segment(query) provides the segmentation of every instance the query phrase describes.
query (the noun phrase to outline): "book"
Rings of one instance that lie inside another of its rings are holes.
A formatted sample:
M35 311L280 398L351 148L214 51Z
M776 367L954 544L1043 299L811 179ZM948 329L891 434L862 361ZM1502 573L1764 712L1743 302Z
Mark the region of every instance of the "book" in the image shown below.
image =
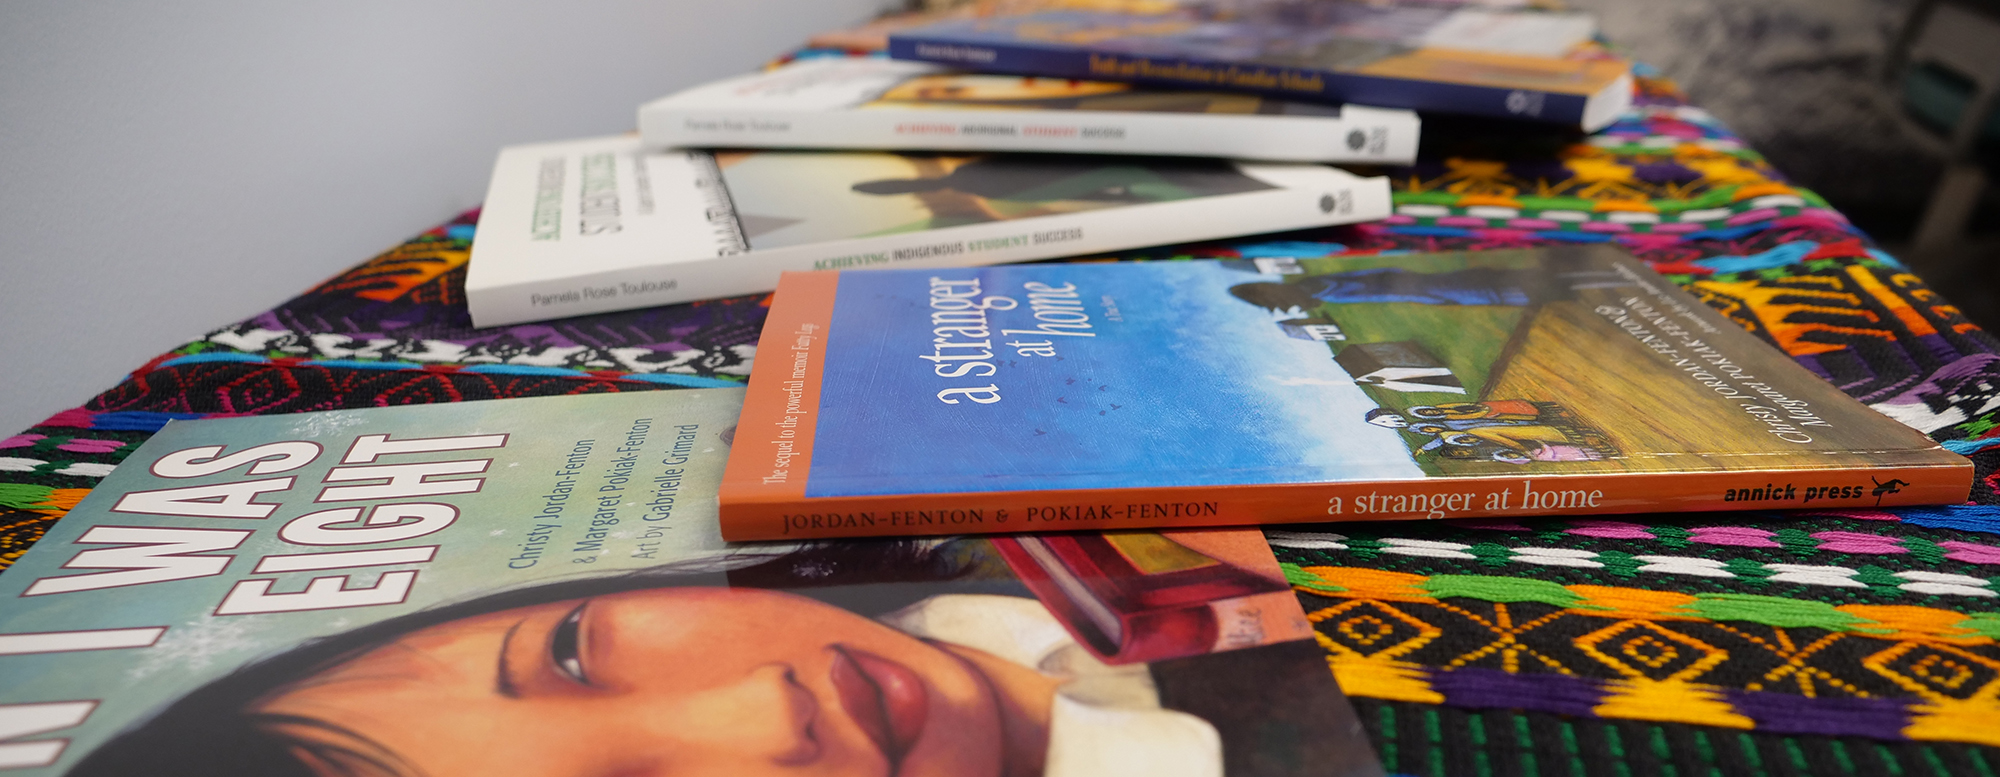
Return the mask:
M1971 485L1971 464L1914 430L1872 411L1608 244L1413 255L1177 261L786 275L774 298L720 499L723 536L738 539L1143 528L1388 519L1431 519L1744 509L1857 508L1964 501Z
M1071 152L1222 157L1258 161L1410 163L1416 154L1419 120L1409 111L1279 100L1245 93L1145 90L1123 83L965 73L927 64L874 58L822 58L797 61L772 70L700 86L641 106L637 125L648 146Z
M1094 566L1057 562L1085 588L1128 596L1084 598L1031 581L986 538L729 545L719 538L714 499L744 392L716 389L503 400L171 423L135 451L0 579L0 767L30 775L525 774L752 773L775 764L827 772L1103 774L1134 766L1170 775L1382 774L1269 548L1256 531L1129 533L1098 540ZM1079 607L1110 608L1128 634L1086 642L1072 617Z
M465 290L473 323L482 327L770 291L783 270L959 266L1031 260L1377 219L1390 213L1386 178L1364 178L1327 166L1152 157L748 151L646 151L636 135L507 147L499 155L471 249Z
M1289 620L1292 593L1282 577L1252 572L1268 549L1247 532L1206 530L1168 533L1132 532L997 536L991 540L995 550L1093 655L1116 664L1208 652L1212 648L1244 643L1255 644L1274 634L1294 634L1285 620L1272 624L1272 614ZM1248 562L1229 563L1229 545L1239 542Z
M997 73L1144 83L1166 87L1255 92L1282 97L1562 123L1593 131L1611 123L1631 104L1633 83L1627 63L1611 59L1568 55L1595 34L1594 20L1584 14L1417 3L1378 4L1332 0L1248 4L1193 4L1171 12L1146 14L1059 10L982 18L950 19L890 33L888 52L892 58L933 62Z

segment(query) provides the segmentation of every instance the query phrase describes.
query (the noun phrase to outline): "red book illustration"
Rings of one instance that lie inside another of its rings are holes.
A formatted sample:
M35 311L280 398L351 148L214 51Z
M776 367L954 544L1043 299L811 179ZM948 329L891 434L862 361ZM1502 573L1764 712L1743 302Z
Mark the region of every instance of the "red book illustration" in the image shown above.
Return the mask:
M1310 635L1310 626L1299 618L1281 571L1256 564L1254 555L1236 553L1233 546L1215 542L1217 533L1257 539L1249 533L1120 532L1099 534L1018 535L992 538L1003 559L1081 644L1108 663L1148 662L1301 638Z

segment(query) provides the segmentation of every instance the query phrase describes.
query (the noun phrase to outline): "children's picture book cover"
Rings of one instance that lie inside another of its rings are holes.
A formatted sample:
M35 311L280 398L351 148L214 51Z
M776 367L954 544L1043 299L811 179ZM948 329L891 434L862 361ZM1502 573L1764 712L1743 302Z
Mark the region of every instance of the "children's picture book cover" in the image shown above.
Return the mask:
M1440 4L1388 4L1309 0L1253 4L1193 4L1158 14L1065 9L947 20L890 33L888 51L891 57L1001 73L1143 83L1184 88L1257 92L1281 97L1567 123L1591 131L1610 123L1630 104L1632 83L1628 64L1601 57L1571 55L1594 34L1595 21L1586 14L1463 7Z
M1317 164L1260 163L1184 157L1053 154L917 153L838 151L655 151L633 135L507 147L499 155L471 250L465 289L474 324L490 326L770 291L783 271L887 267L941 267L1013 262L1379 219L1389 212L1387 181Z
M0 579L0 770L27 775L220 775L955 774L1381 775L1370 749L1311 637L1313 632L1260 533L1242 530L1063 535L1028 550L979 538L730 544L719 538L714 498L744 392L716 389L506 400L173 423L140 447Z
M1285 100L1243 92L1143 89L1128 83L961 72L925 63L866 57L827 57L798 60L766 71L697 86L641 106L637 117L641 136L649 146L695 148L793 148L1069 152L1195 156L1269 161L1409 163L1416 152L1419 122L1413 111Z
M1540 249L1386 256L1046 265L946 271L786 275L773 304L722 497L723 533L732 539L1090 529L1318 521L1946 503L1967 498L1971 465L1915 431L1868 409L1610 246L1563 246Z

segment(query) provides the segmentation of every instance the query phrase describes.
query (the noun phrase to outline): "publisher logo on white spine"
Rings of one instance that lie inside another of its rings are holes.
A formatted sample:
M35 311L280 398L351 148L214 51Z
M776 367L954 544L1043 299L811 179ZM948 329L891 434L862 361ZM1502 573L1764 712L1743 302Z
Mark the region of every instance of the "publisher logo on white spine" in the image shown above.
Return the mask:
M1542 114L1546 94L1541 92L1531 92L1523 90L1516 90L1509 93L1505 99L1505 106L1509 113L1516 115L1522 115L1538 117Z

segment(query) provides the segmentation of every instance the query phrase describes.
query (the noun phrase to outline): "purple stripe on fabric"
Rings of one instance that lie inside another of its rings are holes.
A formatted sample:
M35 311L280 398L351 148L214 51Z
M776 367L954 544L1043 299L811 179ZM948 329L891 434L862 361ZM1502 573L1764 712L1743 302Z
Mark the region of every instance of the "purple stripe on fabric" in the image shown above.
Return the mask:
M1749 527L1712 526L1714 527L1693 527L1688 541L1714 545L1749 547L1781 547L1780 543L1774 542L1770 538L1775 535L1773 531Z
M1778 228L1797 228L1801 227L1833 229L1849 232L1855 232L1849 222L1844 219L1829 218L1823 215L1802 213L1801 214L1774 219L1772 225Z
M1692 223L1684 222L1664 222L1652 225L1652 231L1659 232L1671 232L1675 233L1700 231L1706 227L1703 223L1696 222Z
M1794 361L1820 377L1831 382L1834 378L1831 372L1821 361L1817 355L1804 355L1794 357Z
M1777 208L1758 208L1738 214L1727 219L1725 223L1732 226L1776 218L1781 214Z
M1723 695L1738 712L1753 719L1759 732L1837 736L1860 736L1888 740L1904 740L1902 731L1910 722L1909 706L1902 700L1874 698L1812 697L1783 693L1727 689Z
M1819 549L1834 552L1862 554L1904 554L1909 552L1901 543L1900 538L1845 531L1822 531L1809 535L1813 538L1822 541Z
M1432 670L1431 687L1442 694L1449 706L1480 708L1518 708L1588 717L1605 696L1601 681L1558 674L1512 674L1498 670L1474 668L1461 668L1447 671Z
M1469 216L1449 216L1436 219L1436 224L1440 226L1457 227L1486 227L1489 223L1489 219Z
M1417 223L1417 219L1411 216L1398 214L1392 215L1382 219L1382 223L1390 224L1403 225L1413 224Z
M1531 230L1554 229L1560 229L1562 224L1551 220L1527 218L1516 218L1508 220L1507 225L1515 228Z
M1618 223L1593 221L1584 223L1579 228L1584 231L1595 232L1621 233L1631 231L1631 227L1626 224Z
M2000 547L1952 540L1937 543L1938 546L1951 552L1945 553L1945 558L1968 563L1987 565L2000 565Z
M1759 732L1837 736L1860 736L1893 741L1905 740L1902 730L1911 722L1907 702L1893 699L1826 697L1808 697L1796 694L1740 690L1717 686L1714 690L1737 711L1753 720ZM1595 710L1610 694L1603 680L1556 674L1514 674L1498 670L1469 667L1442 671L1430 667L1429 686L1443 695L1447 706L1467 708L1512 708L1596 718Z

